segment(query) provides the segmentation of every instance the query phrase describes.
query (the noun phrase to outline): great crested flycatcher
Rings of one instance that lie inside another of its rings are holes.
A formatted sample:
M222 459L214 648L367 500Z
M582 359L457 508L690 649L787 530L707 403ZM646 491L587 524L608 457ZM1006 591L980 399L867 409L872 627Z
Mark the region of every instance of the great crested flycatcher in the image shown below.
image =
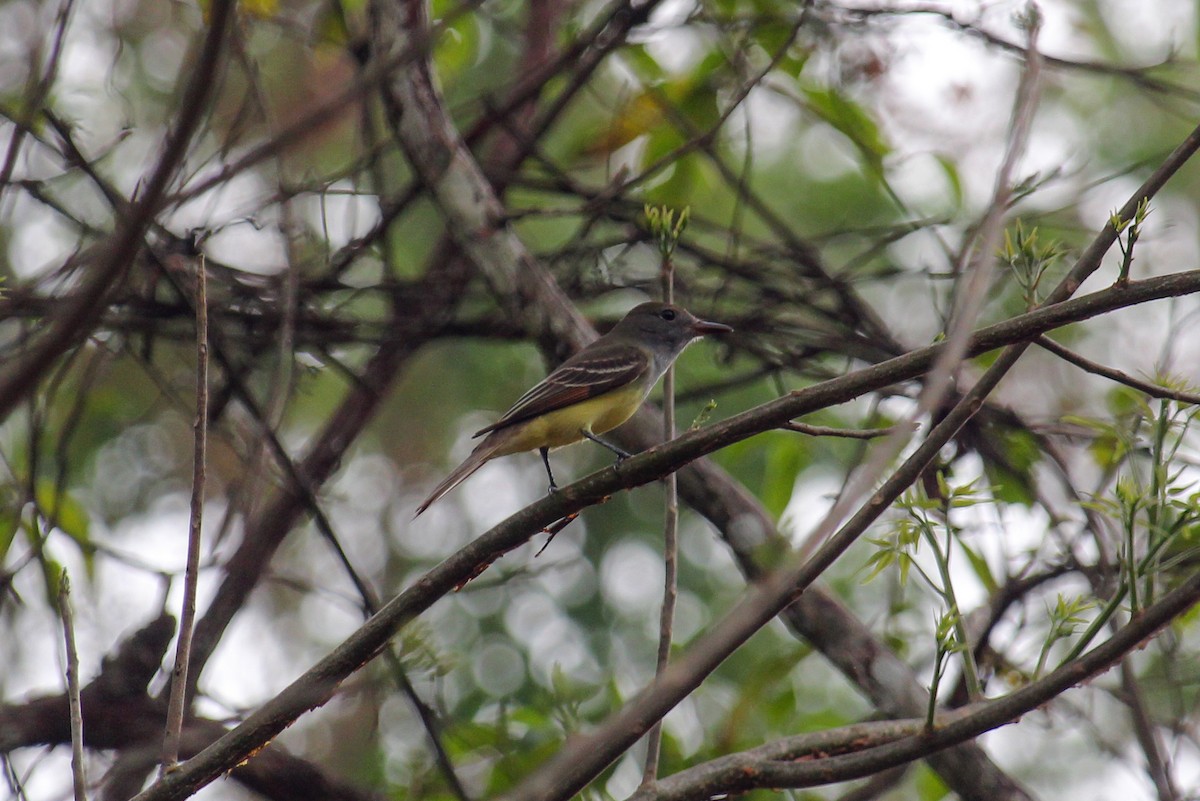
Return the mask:
M548 459L549 450L590 438L623 458L630 454L598 437L625 422L635 413L656 383L687 345L704 334L730 332L733 328L719 323L702 321L680 307L651 301L634 307L612 330L575 354L522 396L499 420L475 433L475 437L487 435L462 464L452 471L417 509L415 517L493 458L538 448L546 467L551 491L557 489Z

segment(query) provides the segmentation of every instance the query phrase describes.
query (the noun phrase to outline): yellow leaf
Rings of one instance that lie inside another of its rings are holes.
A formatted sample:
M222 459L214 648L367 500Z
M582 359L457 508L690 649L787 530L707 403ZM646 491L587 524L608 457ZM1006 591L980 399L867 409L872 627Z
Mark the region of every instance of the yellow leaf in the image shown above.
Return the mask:
M262 19L269 19L273 17L278 13L279 7L279 0L241 0L240 6L242 11L248 15Z

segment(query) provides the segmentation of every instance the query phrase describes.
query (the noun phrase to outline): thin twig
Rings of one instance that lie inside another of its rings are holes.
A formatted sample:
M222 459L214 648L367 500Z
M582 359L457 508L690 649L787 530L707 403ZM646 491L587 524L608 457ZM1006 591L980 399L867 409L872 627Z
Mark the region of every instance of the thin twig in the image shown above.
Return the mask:
M64 0L56 16L54 36L51 45L51 50L41 75L31 87L15 125L3 164L0 168L0 193L9 185L24 136L30 132L34 120L56 79L61 62L66 32L76 0Z
M897 430L896 426L882 428L860 429L845 429L814 425L793 421L783 424L782 429L812 436L824 436L855 439L871 439L892 434Z
M83 748L83 726L79 676L79 665L75 639L73 615L70 604L70 585L68 573L64 571L61 575L59 583L58 602L63 628L66 653L66 670L67 692L69 701L72 754L71 760L74 794L75 801L87 801L86 790L86 777Z
M660 630L656 661L656 676L661 675L668 664L673 633L673 622L678 592L678 521L679 515L677 474L671 471L664 479L665 495L664 508L664 590L660 618ZM661 749L662 720L654 722L647 735L647 746L642 783L643 788L652 786L657 779ZM671 441L676 436L674 392L675 388L674 365L666 370L663 380L663 397L662 404L664 441ZM664 251L661 265L662 293L664 302L674 303L674 264L669 252Z
M198 577L206 470L206 453L208 421L208 349L207 284L204 255L196 258L196 327L197 349L196 384L196 409L194 423L193 477L187 551L181 616L166 723L160 775L170 771L177 763L188 692L188 673L196 610L196 589Z
M1061 345L1044 334L1035 340L1037 345L1064 360L1090 373L1104 377L1142 392L1154 398L1173 400L1194 405L1200 405L1200 394L1172 389L1139 379L1124 372L1095 362Z
M435 761L454 798L460 801L472 801L457 772L443 741L443 726L434 709L421 698L405 669L400 656L395 648L388 644L382 652L388 671L400 690L409 700L429 739ZM358 590L368 618L380 609L380 600L373 590L354 568L332 531L328 530L327 535L347 573Z
M397 648L389 646L383 653L389 674L398 688L405 695L423 727L435 762L453 797L459 801L470 801L470 797L456 769L452 758L444 742L443 725L436 710L424 700L409 677ZM377 595L352 565L314 495L310 494L309 504L316 512L315 517L320 520L321 531L337 554L347 573L359 591L368 616L375 614L380 604ZM394 194L410 200L417 196L412 191L413 186L420 187L419 183L394 193L390 188L392 173L385 169L381 159L375 154L368 163L367 170L378 192L385 198ZM375 119L367 106L362 111L361 134L364 149L373 154L383 153ZM391 225L388 213L393 210L397 218L405 202L393 203L385 200L381 205L381 235L385 236ZM394 255L391 248L384 247L382 257L389 273L394 274L397 268L393 261ZM293 343L289 343L288 359L292 358L290 350ZM297 271L295 278L298 283L300 276ZM352 264L353 260L347 260L345 264ZM294 296L290 302L297 303Z
M1119 667L1119 673L1123 694L1122 699L1129 709L1133 724L1135 735L1146 759L1146 771L1155 788L1159 801L1178 801L1181 797L1171 774L1169 757L1164 753L1163 743L1159 739L1157 728L1146 707L1146 700L1133 669L1128 661L1123 661Z
M1028 346L1027 342L1009 345L959 403L935 426L917 449L839 530L838 524L850 506L858 506L858 488L844 495L810 536L810 542L825 542L810 560L804 553L790 557L789 564L760 581L750 595L690 646L688 656L673 662L665 675L629 700L624 707L586 735L575 738L503 798L542 801L565 798L579 790L615 758L642 726L649 726L695 688L705 676L788 603L832 563L927 466L942 446L964 425ZM1067 299L1098 266L1115 239L1115 230L1110 220L1081 255L1076 264L1034 314L1045 313L1071 305ZM1150 197L1200 148L1200 128L1195 129L1123 207L1123 214ZM703 436L717 436L717 430L732 424L738 416L703 431ZM680 447L691 439L686 434L660 453ZM621 479L628 481L634 465L627 465ZM947 342L937 350L950 349ZM562 492L554 500L566 499Z
M219 187L226 185L230 180L257 165L296 145L343 112L344 108L369 96L378 84L389 79L391 73L411 61L418 60L427 54L443 31L457 19L480 5L481 0L465 0L460 5L449 10L433 23L424 37L410 39L410 47L394 53L387 59L373 63L358 73L357 77L338 93L319 103L313 104L303 116L298 116L264 142L249 149L237 160L195 182L167 198L167 204L178 207Z
M1161 63L1142 66L1125 66L1092 60L1080 60L1051 56L1043 56L1044 63L1053 68L1121 78L1149 92L1173 95L1195 101L1200 95L1195 89L1157 78L1153 74L1173 62L1169 59ZM929 15L937 17L950 28L978 38L988 45L1004 52L1020 54L1026 49L1020 44L1006 39L985 29L982 25L960 19L961 15L941 4L906 4L902 7L840 7L839 11L859 20L867 20L872 18L917 15Z
M982 306L991 271L985 268L999 240L1001 222L1011 194L1011 174L1018 156L1023 150L1037 96L1038 61L1036 47L1036 26L1031 26L1027 67L1017 94L1006 155L997 176L992 202L980 228L966 279L961 285L945 344L927 376L915 410L908 419L912 424L939 408L950 390L953 374L966 356L974 322ZM847 488L827 516L827 520L846 514L882 475L911 439L911 429L899 428L878 447L868 460L847 483ZM824 536L836 530L833 526L820 525L802 544L798 552L806 558L816 551Z

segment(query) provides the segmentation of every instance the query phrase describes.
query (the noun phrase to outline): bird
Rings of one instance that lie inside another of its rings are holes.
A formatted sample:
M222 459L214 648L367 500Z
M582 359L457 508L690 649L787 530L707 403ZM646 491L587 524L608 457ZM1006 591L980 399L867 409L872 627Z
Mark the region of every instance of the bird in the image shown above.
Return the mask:
M658 302L644 302L630 310L609 332L573 355L518 399L497 421L473 434L474 438L485 437L462 463L446 476L417 508L414 518L492 459L537 448L547 470L550 493L558 490L549 462L549 450L589 439L616 453L618 461L631 455L599 437L627 421L638 409L656 383L689 344L705 334L732 333L731 326L700 319L679 306Z

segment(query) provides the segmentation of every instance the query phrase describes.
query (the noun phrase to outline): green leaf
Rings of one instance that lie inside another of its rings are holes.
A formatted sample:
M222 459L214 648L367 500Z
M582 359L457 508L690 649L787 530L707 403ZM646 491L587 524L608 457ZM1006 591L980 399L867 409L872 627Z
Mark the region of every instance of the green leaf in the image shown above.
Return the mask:
M59 590L61 578L65 570L61 563L44 556L39 561L42 569L47 598L52 609L59 610Z
M947 157L939 155L934 157L947 179L949 185L952 192L954 208L957 209L961 207L963 200L963 187L961 178L956 164Z
M916 785L917 797L922 801L939 801L950 796L950 790L942 778L924 763L918 763L917 768Z
M1145 394L1126 386L1118 386L1111 389L1105 396L1106 405L1110 414L1118 418L1124 418L1135 415L1148 413L1145 403Z
M783 438L779 444L767 451L763 489L760 496L765 507L777 518L781 515L793 496L796 479L807 460L801 442L801 437Z
M753 33L753 39L764 51L777 60L776 68L790 75L794 78L799 76L811 55L811 50L796 41L792 21L773 14L764 18L763 24L757 26Z
M0 517L0 562L3 562L15 538L15 534L19 528L17 516L7 514Z
M450 82L478 62L480 55L481 38L478 20L470 15L462 15L451 23L442 35L438 37L435 55L439 73L443 81Z
M863 107L835 89L821 88L808 88L803 91L810 110L849 139L859 152L870 172L877 178L883 178L883 158L891 152L891 148L885 140L877 123Z
M90 518L85 508L69 494L65 490L61 490L54 482L47 479L38 482L36 493L36 502L41 515L77 544L84 559L85 569L89 577L94 576L94 548L90 538Z
M985 461L985 473L991 486L992 494L998 501L1032 507L1037 501L1034 471L1042 456L1037 439L1029 432L1018 429L993 427L989 432L999 457Z
M340 46L344 45L349 42L351 37L349 25L345 13L345 7L341 2L322 4L322 10L318 16L314 26L319 41Z
M979 553L960 539L959 544L967 558L973 570L990 595L998 590L999 586L992 574L985 558Z
M896 561L896 552L888 541L876 539L867 539L870 543L880 547L867 560L864 569L871 568L863 578L863 584L871 581Z

